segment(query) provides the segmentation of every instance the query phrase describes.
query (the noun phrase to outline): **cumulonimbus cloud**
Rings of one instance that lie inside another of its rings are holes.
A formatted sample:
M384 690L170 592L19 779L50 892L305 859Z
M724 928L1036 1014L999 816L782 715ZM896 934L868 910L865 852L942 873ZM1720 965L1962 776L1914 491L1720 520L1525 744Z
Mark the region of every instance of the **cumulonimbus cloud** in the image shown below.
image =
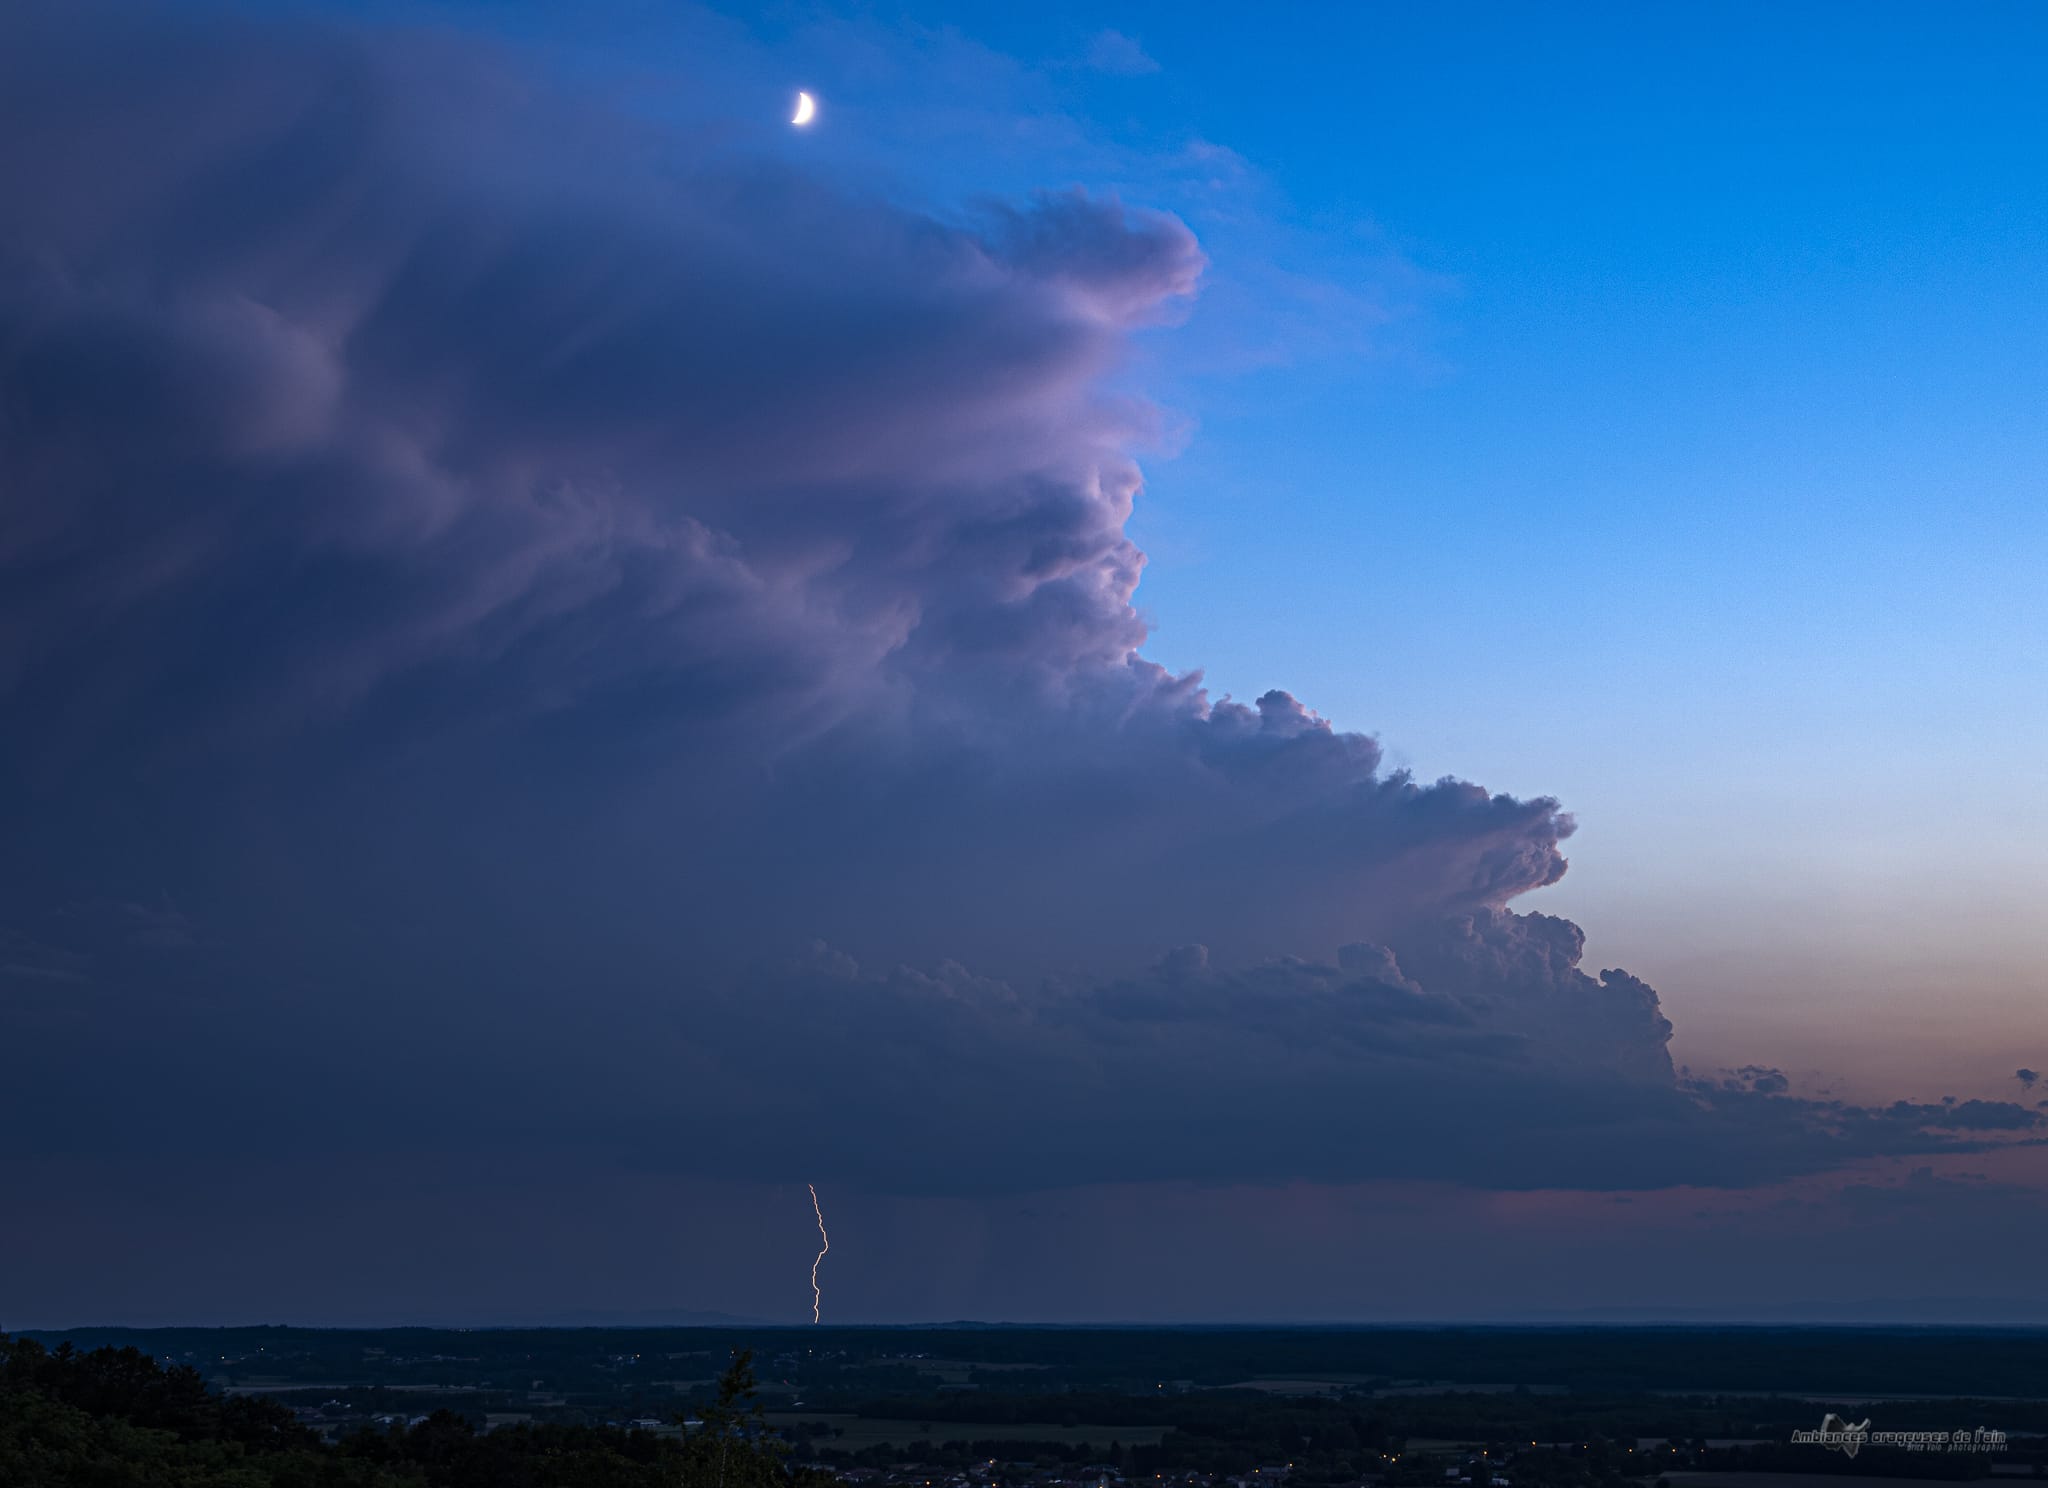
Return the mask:
M1203 254L1179 221L1076 190L938 219L785 166L626 121L457 43L275 20L21 7L0 22L0 421L0 706L12 835L1 868L24 951L0 1009L44 1056L12 1101L97 1068L127 1071L138 1099L374 1086L393 1134L429 1118L451 1141L574 1134L649 1163L774 1168L825 1141L842 1172L927 1188L1163 1178L1430 1177L1519 1187L1745 1183L1882 1152L1965 1150L2030 1131L2040 1118L2006 1102L1868 1109L1795 1100L1778 1079L1695 1082L1673 1073L1656 993L1624 971L1585 972L1575 926L1508 906L1564 872L1560 806L1385 770L1373 739L1335 729L1285 691L1241 705L1145 659L1128 520L1155 411L1113 387L1128 344L1196 294ZM76 906L174 902L186 941L141 947ZM268 1139L340 1140L311 1101ZM113 1104L95 1140L145 1141ZM969 1116L942 1128L927 1118L939 1095ZM363 1032L398 1016L405 1052ZM676 1137L728 1119L734 1141Z

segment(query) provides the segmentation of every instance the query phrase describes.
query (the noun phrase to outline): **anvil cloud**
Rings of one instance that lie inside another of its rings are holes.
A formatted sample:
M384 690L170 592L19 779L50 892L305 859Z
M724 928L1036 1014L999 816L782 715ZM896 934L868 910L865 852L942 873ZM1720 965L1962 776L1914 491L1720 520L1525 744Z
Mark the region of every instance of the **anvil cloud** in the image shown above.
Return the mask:
M1204 256L1180 221L1077 189L935 217L716 141L619 117L466 42L279 21L14 7L0 24L0 750L7 812L0 1015L20 1064L0 1101L6 1156L173 1155L183 1136L147 1115L170 1102L251 1151L580 1144L631 1166L948 1192L1100 1182L1430 1179L1506 1188L1756 1184L1881 1153L1966 1152L2041 1124L2017 1103L1857 1107L1794 1097L1772 1070L1701 1080L1673 1070L1656 992L1624 971L1583 969L1577 927L1510 905L1565 872L1560 806L1385 769L1374 739L1337 730L1285 691L1242 705L1146 660L1129 515L1161 417L1121 382L1129 345L1187 310ZM106 1093L60 1125L37 1115L85 1085Z

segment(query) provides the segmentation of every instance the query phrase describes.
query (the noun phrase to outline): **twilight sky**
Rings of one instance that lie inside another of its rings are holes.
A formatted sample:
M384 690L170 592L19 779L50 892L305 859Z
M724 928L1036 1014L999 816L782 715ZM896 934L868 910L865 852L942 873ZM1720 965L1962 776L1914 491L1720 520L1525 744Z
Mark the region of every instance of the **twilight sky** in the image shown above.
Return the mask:
M2041 554L2048 418L2048 108L2032 75L2048 26L2037 7L1634 10L1356 9L1286 23L1198 6L877 9L28 3L0 13L0 1159L37 1222L0 1227L0 1323L506 1321L702 1310L808 1318L812 1182L834 1228L825 1304L833 1320L1510 1318L1599 1308L1916 1315L2010 1298L2048 1309L2037 1266L2048 1188ZM785 123L797 87L820 99L811 129Z

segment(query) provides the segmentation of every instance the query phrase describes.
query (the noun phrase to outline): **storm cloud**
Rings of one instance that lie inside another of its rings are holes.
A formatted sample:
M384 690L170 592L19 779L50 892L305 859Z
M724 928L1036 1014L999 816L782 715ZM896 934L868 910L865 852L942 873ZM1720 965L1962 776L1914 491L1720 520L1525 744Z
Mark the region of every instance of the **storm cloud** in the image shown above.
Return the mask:
M1587 971L1576 926L1509 906L1565 872L1561 807L1386 768L1373 738L1337 730L1284 690L1241 704L1146 660L1129 519L1163 416L1124 385L1133 338L1164 334L1197 294L1204 254L1180 221L1080 189L933 216L721 139L625 117L469 42L280 19L15 7L0 26L0 744L8 820L0 1011L25 1070L0 1100L13 1155L172 1150L179 1138L142 1114L171 1101L250 1148L442 1143L453 1156L532 1141L579 1143L637 1167L783 1178L797 1161L873 1188L960 1192L1098 1182L1437 1179L1508 1188L1752 1184L1881 1154L1964 1152L2031 1133L2042 1119L2005 1101L1860 1107L1796 1098L1773 1070L1703 1081L1673 1071L1656 992L1623 970ZM35 1114L88 1081L109 1093L59 1129Z

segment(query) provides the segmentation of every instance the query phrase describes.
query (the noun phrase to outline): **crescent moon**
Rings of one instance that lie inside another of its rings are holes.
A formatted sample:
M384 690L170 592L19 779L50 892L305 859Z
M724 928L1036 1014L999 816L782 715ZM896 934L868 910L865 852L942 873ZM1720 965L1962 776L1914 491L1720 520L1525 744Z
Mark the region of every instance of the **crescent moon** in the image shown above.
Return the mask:
M796 126L804 126L812 121L816 113L815 101L809 93L800 91L797 96L796 109L790 123Z

